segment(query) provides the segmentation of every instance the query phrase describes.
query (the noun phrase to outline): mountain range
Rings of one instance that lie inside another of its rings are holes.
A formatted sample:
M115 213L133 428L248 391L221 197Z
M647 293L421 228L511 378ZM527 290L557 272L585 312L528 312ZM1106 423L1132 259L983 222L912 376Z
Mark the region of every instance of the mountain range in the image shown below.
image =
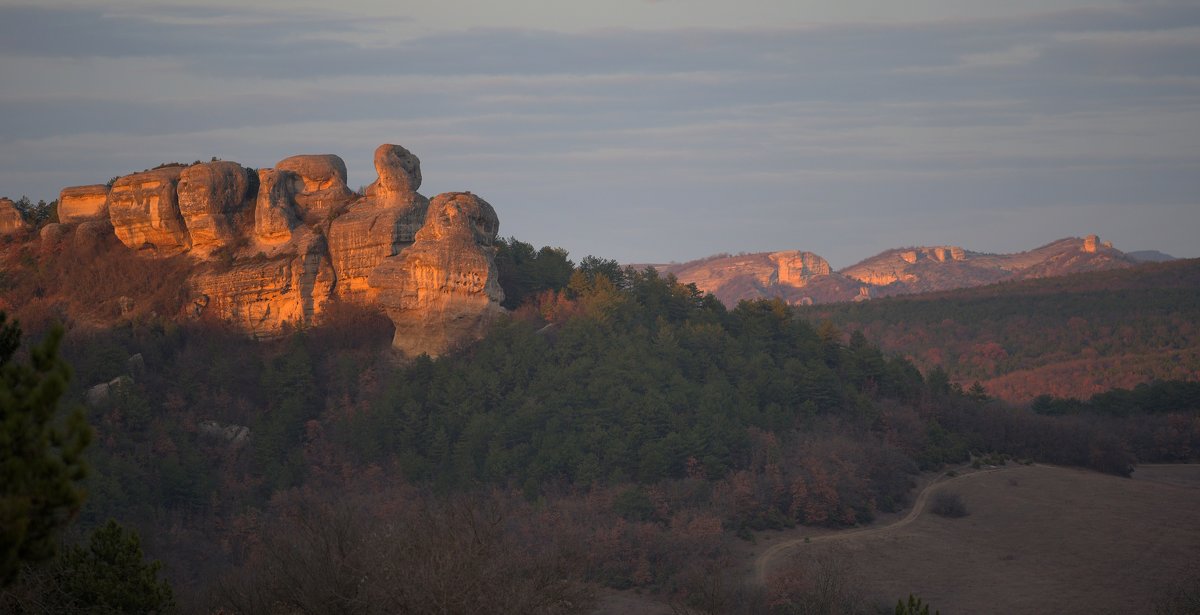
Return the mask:
M995 283L1132 267L1142 262L1172 260L1171 256L1155 251L1124 253L1094 234L1081 238L1064 238L1028 251L1010 254L995 254L971 251L957 246L927 246L890 249L836 272L823 257L813 253L797 250L730 255L722 254L684 263L640 265L634 267L653 267L661 273L673 275L683 283L691 283L731 306L742 300L776 297L796 306L847 301L860 301L880 297L972 287Z

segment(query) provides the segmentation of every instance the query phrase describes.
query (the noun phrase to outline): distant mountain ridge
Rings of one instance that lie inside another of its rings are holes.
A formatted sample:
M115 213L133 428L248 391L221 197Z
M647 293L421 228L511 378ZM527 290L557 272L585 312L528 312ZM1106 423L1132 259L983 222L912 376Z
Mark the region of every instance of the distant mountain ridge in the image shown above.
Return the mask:
M700 290L711 293L729 306L748 299L779 298L791 304L801 305L866 300L870 298L972 287L1006 281L1050 277L1079 273L1132 267L1147 260L1147 256L1135 257L1114 248L1110 242L1102 242L1097 235L1061 239L1028 251L1011 254L993 254L970 251L958 246L924 246L891 249L835 272L825 259L811 252L789 251L715 256L684 263L645 265L654 267L661 273L675 275L682 283L694 283Z

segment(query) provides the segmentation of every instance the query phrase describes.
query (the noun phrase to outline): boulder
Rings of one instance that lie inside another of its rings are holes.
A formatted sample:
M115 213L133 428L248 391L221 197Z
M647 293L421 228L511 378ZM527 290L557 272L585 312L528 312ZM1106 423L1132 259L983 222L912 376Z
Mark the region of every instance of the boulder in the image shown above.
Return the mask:
M49 247L57 244L64 238L67 233L67 229L64 225L57 223L47 223L39 232L40 238L43 246Z
M91 220L104 219L108 218L107 201L109 189L105 184L88 185L63 188L60 192L57 209L59 221L66 224L76 223Z
M108 238L114 234L114 228L108 220L91 220L79 223L75 230L74 241L77 248L86 251L94 251L100 248Z
M177 189L179 211L191 241L191 250L199 256L206 256L219 249L236 242L245 226L244 215L254 203L258 185L258 176L235 162L223 161L214 161L189 166L180 173Z
M368 282L370 272L387 258L395 255L413 242L417 232L424 223L429 204L426 198L415 191L422 181L418 158L398 145L385 145L376 149L375 162L378 178L367 190L367 196L351 205L348 211L331 222L329 232L329 247L338 282L336 290L338 295L349 300L365 303L373 302L374 291Z
M395 256L387 258L369 274L369 285L377 291L377 299L395 325L393 346L411 357L424 353L434 356L442 354L465 342L481 338L491 320L505 311L500 306L504 294L499 284L494 259L495 249L492 245L498 231L498 220L494 210L486 201L469 193L449 193L436 196L430 204L426 222L416 234L414 243Z
M239 259L227 266L211 263L205 265L189 280L197 299L193 303L194 315L207 314L232 323L255 337L268 338L281 334L287 326L302 327L314 324L315 318L331 295L335 280L323 235L302 228L296 232L287 245L272 257L263 256Z
M310 224L314 224L326 219L357 198L347 185L347 172L345 163L339 156L328 154L320 155L298 155L283 159L276 164L275 169L290 172L293 183L292 192L300 217Z
M7 234L28 229L29 225L23 218L12 200L7 198L0 198L0 234Z
M125 176L117 179L109 193L107 205L110 219L116 235L125 245L136 250L145 250L158 256L168 256L186 251L191 245L188 231L178 205L177 188L183 168L179 166L170 166Z

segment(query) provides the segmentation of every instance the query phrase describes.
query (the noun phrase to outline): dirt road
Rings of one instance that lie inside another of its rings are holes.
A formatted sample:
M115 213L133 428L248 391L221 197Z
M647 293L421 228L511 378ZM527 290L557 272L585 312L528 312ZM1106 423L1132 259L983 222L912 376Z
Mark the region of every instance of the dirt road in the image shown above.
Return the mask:
M755 577L759 585L765 584L768 570L771 560L783 552L802 544L837 541L852 537L862 537L899 529L913 522L922 512L928 499L933 492L952 482L1004 469L999 467L990 468L950 477L945 473L938 476L921 490L908 514L896 522L881 527L868 527L824 535L798 538L782 542L771 547L762 553L755 561Z

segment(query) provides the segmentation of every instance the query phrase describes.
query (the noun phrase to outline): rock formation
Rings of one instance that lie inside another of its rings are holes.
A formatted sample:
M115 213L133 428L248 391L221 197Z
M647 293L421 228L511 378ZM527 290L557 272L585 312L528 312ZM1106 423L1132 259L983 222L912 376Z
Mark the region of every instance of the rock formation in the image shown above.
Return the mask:
M59 222L64 224L75 223L91 220L104 219L108 218L107 201L109 189L103 184L69 187L62 189L59 196L57 209Z
M330 154L320 155L298 155L283 159L274 166L275 170L290 173L291 191L295 202L304 221L310 224L315 224L326 219L353 200L356 195L347 187L347 170L344 161L338 156Z
M384 144L376 150L374 160L379 179L367 188L366 197L352 204L346 212L332 221L329 230L329 244L338 281L337 294L352 301L373 302L375 292L368 282L368 276L384 259L397 254L405 247L412 244L416 233L424 223L429 204L428 199L416 192L422 182L418 157L397 145Z
M183 166L169 166L117 178L109 194L107 203L110 219L117 237L127 246L136 250L146 250L158 256L167 256L184 252L191 247L188 231L178 205L177 186L183 170Z
M7 234L28 228L28 224L24 220L11 199L5 198L0 198L0 234Z
M177 187L178 207L190 240L190 247L197 256L203 256L230 245L243 235L244 215L254 204L258 186L258 175L236 163L225 161L215 161L208 163L194 164L181 171Z
M394 346L411 355L426 353L433 355L444 353L465 339L474 339L481 335L489 322L503 310L499 305L504 296L496 274L493 243L498 231L498 218L490 204L471 193L447 193L436 196L430 204L425 225L415 234L415 242L397 255L386 259L370 273L368 281L371 287L378 289L378 300L395 324Z
M346 164L340 157L328 154L291 156L257 172L226 160L186 165L173 164L117 178L110 189L103 185L67 187L60 193L62 224L49 224L42 230L41 244L49 247L70 236L90 249L114 234L126 246L151 259L182 255L193 262L188 282L192 300L183 313L190 317L214 318L234 324L254 337L272 337L290 328L314 325L331 299L383 308L397 324L393 344L408 354L441 353L481 335L489 321L503 311L494 258L498 219L491 205L469 193L450 193L436 198L436 214L426 221L430 201L418 193L422 178L419 158L399 145L384 144L375 151L377 178L360 197L348 188ZM25 227L11 201L0 203L0 229Z

